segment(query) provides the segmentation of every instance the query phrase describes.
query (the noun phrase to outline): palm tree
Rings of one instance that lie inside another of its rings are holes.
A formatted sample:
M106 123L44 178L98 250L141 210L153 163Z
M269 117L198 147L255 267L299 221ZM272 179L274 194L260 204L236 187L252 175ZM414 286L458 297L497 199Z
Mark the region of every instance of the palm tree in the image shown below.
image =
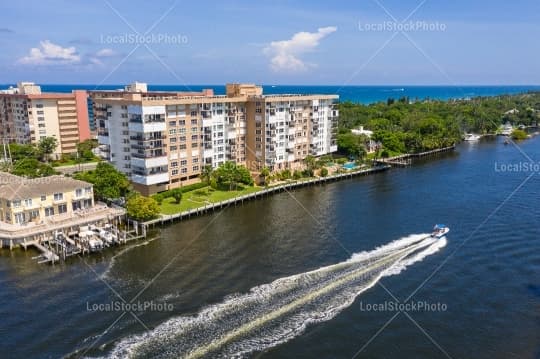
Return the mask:
M266 167L263 167L259 175L262 178L262 182L266 185L266 180L270 174L270 172L269 168L265 166Z
M202 181L208 183L206 184L210 184L210 181L212 176L213 170L211 165L208 165L204 166L200 175L200 177Z

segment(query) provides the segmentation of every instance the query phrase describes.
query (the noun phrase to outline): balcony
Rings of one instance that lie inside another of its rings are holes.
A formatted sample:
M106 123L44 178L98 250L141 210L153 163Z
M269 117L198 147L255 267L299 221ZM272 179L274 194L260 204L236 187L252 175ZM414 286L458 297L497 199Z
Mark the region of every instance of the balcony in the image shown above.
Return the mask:
M132 167L147 168L162 166L167 166L169 161L166 153L162 153L158 155L156 154L147 153L143 154L139 153L131 153L131 163Z
M146 156L146 152L151 151L163 150L164 149L166 145L163 144L161 140L154 142L132 141L131 142L131 149L137 150L136 151L136 152L142 155L141 151L142 152L145 152L145 156ZM154 154L148 154L151 158Z
M143 142L159 140L165 140L166 138L167 137L163 134L159 135L149 136L138 136L140 135L134 136L130 136L130 140L138 141Z
M131 179L133 182L144 185L151 185L168 182L169 180L169 175L166 171L165 173L160 173L148 175L132 174Z
M128 127L129 131L136 132L146 133L153 132L162 132L166 131L166 125L165 121L155 122L143 122L145 123L130 120Z

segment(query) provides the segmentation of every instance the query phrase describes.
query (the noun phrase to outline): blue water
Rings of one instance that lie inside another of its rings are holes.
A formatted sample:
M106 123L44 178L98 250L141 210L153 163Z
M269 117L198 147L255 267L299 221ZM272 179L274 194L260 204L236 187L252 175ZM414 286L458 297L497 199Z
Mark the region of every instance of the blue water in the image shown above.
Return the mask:
M394 169L380 174L294 190L163 227L158 240L135 243L55 266L36 265L34 250L0 250L0 358L78 358L82 357L135 358L179 358L194 349L205 351L203 358L230 358L243 351L245 358L278 359L330 358L341 359L362 358L472 358L479 359L540 358L540 205L540 176L529 170L502 172L501 168L526 162L524 153L536 162L540 161L540 136L520 143L521 148L504 145L501 137L457 145L456 151L433 158L416 160L411 167ZM430 231L434 224L443 222L450 227L446 245L392 276L383 276L377 284L366 290L366 285L381 269L360 276L363 262L347 260L361 253L372 261L389 256L368 255L373 249ZM115 293L129 301L143 290L140 301L171 304L172 311L137 310L139 321L129 313L120 318L121 311L91 310L92 306L119 300ZM367 310L368 306L406 300L414 292L411 302L445 305L439 310L406 310L415 323L404 314L391 309ZM286 308L282 315L272 317L277 308ZM240 327L243 335L230 336Z
M306 93L329 94L338 94L341 101L349 101L367 104L376 102L385 101L390 98L398 98L406 96L412 100L419 99L443 99L470 98L480 96L493 96L503 94L511 94L524 93L530 91L540 91L540 86L517 85L513 86L405 86L401 85L389 86L321 86L286 85L263 85L263 91L267 94ZM42 90L48 92L70 92L74 89L96 90L94 89L111 90L123 88L123 85L104 85L98 86L89 84L73 85L51 84L43 84ZM205 88L212 88L216 94L225 94L225 85L149 85L149 90L160 91L199 91ZM11 84L0 85L0 89L8 88Z

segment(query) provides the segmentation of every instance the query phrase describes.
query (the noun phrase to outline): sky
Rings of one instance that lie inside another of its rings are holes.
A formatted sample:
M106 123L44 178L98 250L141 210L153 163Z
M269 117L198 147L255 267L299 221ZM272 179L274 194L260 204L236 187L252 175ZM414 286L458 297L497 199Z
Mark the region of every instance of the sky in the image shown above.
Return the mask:
M245 82L263 84L328 85L540 85L540 0L447 1L439 0L359 0L351 1L285 0L263 1L226 0L216 1L156 0L152 1L124 0L27 0L23 1L1 1L0 9L0 84L32 81L43 84L121 84L138 81L154 84L223 84L229 82Z

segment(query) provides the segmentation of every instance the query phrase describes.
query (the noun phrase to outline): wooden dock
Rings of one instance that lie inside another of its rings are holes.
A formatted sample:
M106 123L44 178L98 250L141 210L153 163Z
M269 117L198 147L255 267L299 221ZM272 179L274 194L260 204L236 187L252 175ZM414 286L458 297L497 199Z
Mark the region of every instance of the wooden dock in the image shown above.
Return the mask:
M455 145L451 146L418 153L405 154L384 159L377 159L373 161L378 164L389 165L395 167L406 167L412 165L413 159L426 157L436 155L447 152L455 150Z
M298 188L324 184L327 183L355 177L368 175L385 171L392 167L387 164L381 164L372 168L360 170L355 170L337 174L307 180L291 182L266 188L259 191L203 206L182 212L170 215L161 215L160 218L140 223L143 228L147 228L151 226L162 225L180 220L203 215L226 207L232 205L242 204L246 201L263 198L276 193L284 192Z

